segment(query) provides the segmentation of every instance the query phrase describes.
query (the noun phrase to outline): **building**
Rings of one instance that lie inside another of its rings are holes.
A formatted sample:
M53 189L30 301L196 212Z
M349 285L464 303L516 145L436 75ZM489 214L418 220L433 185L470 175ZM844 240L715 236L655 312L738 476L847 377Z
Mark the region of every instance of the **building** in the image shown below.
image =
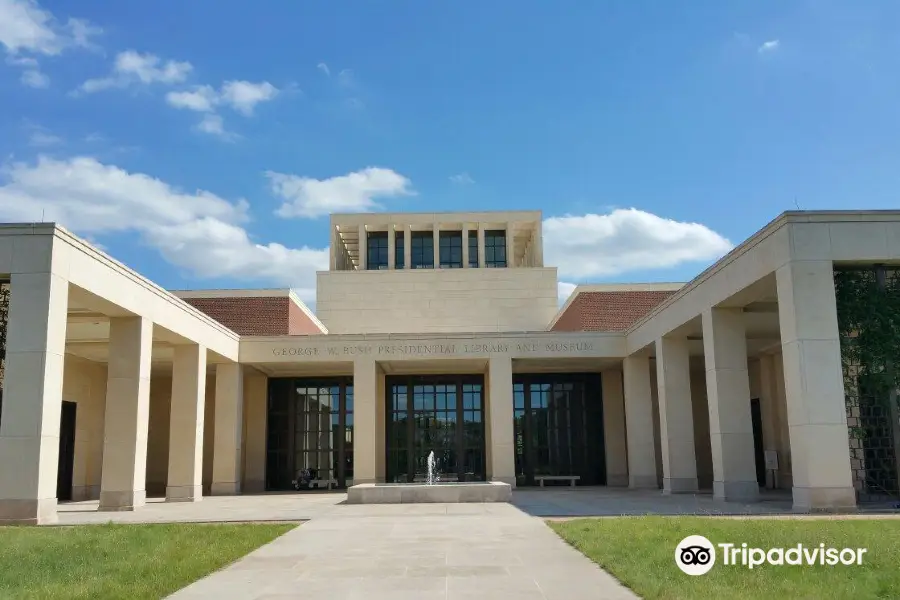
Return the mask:
M8 300L0 438L0 522L53 523L58 499L99 499L100 510L139 510L149 493L175 501L199 501L203 494L251 493L290 488L299 477L305 487L344 487L353 483L416 480L422 478L426 454L435 451L445 479L494 480L529 486L546 476L578 477L577 484L658 488L670 494L709 489L721 500L755 501L764 487L792 490L794 507L803 511L846 509L897 490L898 417L891 346L861 353L900 298L894 266L900 258L900 212L786 212L687 284L581 285L559 310L556 269L544 265L540 212L334 215L331 219L330 270L318 273L316 316L289 290L166 291L54 223L0 225L0 273L9 274L0 297Z

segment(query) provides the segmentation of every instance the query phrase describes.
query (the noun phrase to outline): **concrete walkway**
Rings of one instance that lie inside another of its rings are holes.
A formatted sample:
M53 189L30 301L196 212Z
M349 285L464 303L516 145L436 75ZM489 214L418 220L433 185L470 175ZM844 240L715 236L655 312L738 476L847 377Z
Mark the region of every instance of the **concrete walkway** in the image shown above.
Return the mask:
M492 504L334 505L303 525L230 566L191 585L171 597L178 599L265 599L305 597L379 599L527 599L595 600L637 597L576 550L564 543L542 520L528 515L510 504Z

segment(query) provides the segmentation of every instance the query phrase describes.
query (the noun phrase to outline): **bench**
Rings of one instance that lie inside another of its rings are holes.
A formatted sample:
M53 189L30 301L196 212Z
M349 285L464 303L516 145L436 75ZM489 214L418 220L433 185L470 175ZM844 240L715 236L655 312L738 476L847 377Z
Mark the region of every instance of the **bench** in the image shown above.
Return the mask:
M545 487L545 481L569 481L571 486L572 487L576 487L576 482L580 480L580 476L576 475L571 475L567 476L563 475L537 475L533 478L539 482L540 487Z

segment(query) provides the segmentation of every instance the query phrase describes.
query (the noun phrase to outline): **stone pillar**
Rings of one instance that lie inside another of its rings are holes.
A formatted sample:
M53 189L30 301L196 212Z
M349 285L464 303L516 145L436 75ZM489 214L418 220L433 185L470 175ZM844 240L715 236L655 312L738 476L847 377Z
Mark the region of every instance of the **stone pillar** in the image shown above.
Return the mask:
M507 357L494 357L489 359L488 376L489 389L488 394L489 422L491 450L491 463L490 468L492 480L504 482L516 486L514 425L513 408L513 388L511 359Z
M663 468L663 485L664 493L690 493L698 490L690 380L688 344L686 338L664 337L656 340L656 357L661 449Z
M167 501L198 501L202 499L202 471L206 373L206 347L194 344L174 346L168 463L168 472L166 494Z
M478 268L485 268L485 231L483 223L479 223L477 232L478 248Z
M379 368L373 357L363 357L355 358L353 379L354 391L354 473L353 484L372 483L377 482L377 454L386 452L384 448L378 448L376 427L378 410L377 403L385 400L378 398L379 380Z
M856 499L851 477L848 434L832 265L831 261L794 261L778 269L776 275L788 420L792 460L793 502L795 510L842 510L856 507Z
M411 228L409 225L405 225L403 234L404 236L404 269L411 269L411 243L412 239L411 232Z
M57 522L57 504L56 491L68 296L68 281L50 273L11 274L4 389L0 430L0 523L44 524Z
M396 242L395 244L396 233L393 225L389 225L388 230L388 269L391 270L395 269L396 255Z
M237 363L223 363L216 366L213 457L212 479L210 493L214 495L235 495L241 493L241 465L243 438L243 367Z
M649 357L635 355L623 359L624 401L628 464L629 488L658 488L651 388Z
M759 486L757 481L750 401L750 389L746 345L746 334L742 308L711 308L702 312L702 322L713 475L714 498L727 501L753 502L759 500Z
M358 230L358 249L359 263L358 270L368 270L367 257L367 251L368 247L367 242L367 233L365 225L359 225Z
M434 268L436 269L440 268L440 231L439 224L435 223L433 226L433 256Z
M257 493L265 491L266 431L267 407L267 389L268 379L264 374L252 371L245 376L244 414L246 429L246 435L244 441L244 470L242 482L244 493Z
M461 232L462 254L462 268L469 268L469 258L468 235L468 231L467 227L464 222Z
M145 489L149 412L150 371L153 323L144 317L110 318L108 373L104 430L104 442L99 509L111 511L131 511L144 505L146 494Z
M514 236L514 223L507 223L506 228L506 264L507 268L513 268L516 266Z
M606 370L601 373L601 378L606 469L606 485L626 487L629 483L626 436L626 423L623 388L623 372L618 370Z

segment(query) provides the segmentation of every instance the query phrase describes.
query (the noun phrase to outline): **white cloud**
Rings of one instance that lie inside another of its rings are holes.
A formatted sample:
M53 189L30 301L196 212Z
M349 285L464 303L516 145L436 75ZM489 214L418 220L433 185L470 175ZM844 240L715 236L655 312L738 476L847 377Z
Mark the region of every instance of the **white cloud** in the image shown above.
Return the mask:
M466 172L461 172L463 173L456 174L449 177L450 181L455 184L460 185L468 185L476 183L473 178Z
M323 62L321 62L317 64L316 68L323 72L326 76L330 76L331 73L329 68L327 64Z
M337 78L339 84L345 87L352 87L356 85L356 79L354 73L351 69L342 69L338 74Z
M773 40L766 41L758 47L757 51L761 54L766 53L770 53L776 51L780 45L780 41L777 39Z
M7 56L6 61L9 65L26 68L20 79L24 85L34 88L46 88L49 84L49 78L40 71L38 61L33 55L57 56L70 47L94 48L90 37L101 34L103 30L84 19L71 18L63 25L48 11L41 8L35 0L0 0L0 44L6 51Z
M207 85L203 86L197 86L190 91L167 92L166 99L168 104L176 108L205 112L212 111L218 100L217 92L210 86Z
M245 81L228 81L223 84L220 94L220 101L247 116L252 115L255 105L273 99L278 93L278 89L267 81L256 83Z
M237 139L237 135L225 129L223 119L220 115L214 114L208 114L197 124L196 129L200 132L218 137L226 141L233 141Z
M113 232L135 232L148 244L156 248L167 261L198 276L207 278L226 277L274 285L295 287L305 301L315 301L315 271L328 268L328 249L291 248L275 243L255 242L240 224L247 220L248 205L244 200L229 201L205 190L184 191L145 174L129 172L87 157L58 160L41 157L35 164L15 163L5 166L0 184L0 218L12 221L36 221L44 212L44 220L58 222L82 235L94 237Z
M202 132L233 140L237 137L224 131L222 117L213 113L216 107L224 104L247 116L251 116L256 104L273 99L280 91L268 82L254 83L243 81L229 81L224 83L220 91L216 91L213 87L207 85L195 86L189 90L167 92L166 103L175 108L207 113L195 129Z
M578 280L595 277L604 277L632 271L673 267L681 263L697 261L709 261L720 257L733 247L727 239L701 224L675 221L633 208L616 210L604 215L591 214L548 218L543 223L545 263L557 266L560 277Z
M46 129L41 127L33 127L29 139L29 145L33 147L44 148L61 145L65 141L59 136L55 135Z
M21 84L34 88L45 88L49 86L50 82L49 78L47 75L36 69L28 69L23 72L20 78Z
M111 88L121 88L138 83L147 85L155 83L170 84L178 83L185 80L194 67L188 62L168 60L164 62L158 56L148 53L142 54L131 49L118 54L113 65L112 73L108 77L88 80L81 85L79 90L85 93L91 93Z
M374 199L413 194L410 180L390 169L374 167L369 167L362 170L344 175L321 180L293 175L282 174L269 171L265 173L269 179L273 193L285 201L275 213L284 218L299 217L314 218L336 212L363 212L380 208Z
M46 55L58 55L68 47L89 47L90 37L102 33L101 29L82 19L69 19L66 24L61 24L49 11L42 9L35 0L0 0L0 42L9 54L15 55L22 52Z
M574 291L577 286L573 283L563 282L561 280L558 284L558 301L559 305L562 305Z

